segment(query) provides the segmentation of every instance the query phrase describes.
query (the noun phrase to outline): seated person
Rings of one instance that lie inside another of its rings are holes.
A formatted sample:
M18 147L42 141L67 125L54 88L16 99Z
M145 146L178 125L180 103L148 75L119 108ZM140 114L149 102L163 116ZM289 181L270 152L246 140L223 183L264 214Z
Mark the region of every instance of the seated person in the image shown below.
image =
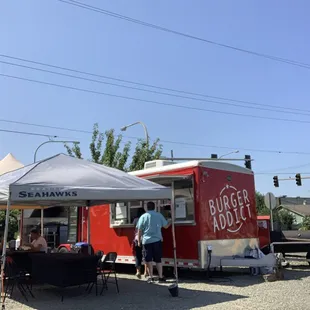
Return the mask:
M47 243L45 239L40 234L39 229L35 228L32 228L30 234L31 232L31 240L32 240L31 244L25 244L25 246L30 247L32 252L47 252Z

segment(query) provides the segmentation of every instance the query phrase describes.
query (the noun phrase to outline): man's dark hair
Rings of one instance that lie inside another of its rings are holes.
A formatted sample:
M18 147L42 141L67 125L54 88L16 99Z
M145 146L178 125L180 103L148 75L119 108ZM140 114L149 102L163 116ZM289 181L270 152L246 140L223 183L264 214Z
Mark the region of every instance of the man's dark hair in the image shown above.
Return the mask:
M30 233L39 234L39 229L36 227L35 227L31 229Z
M151 201L150 200L147 204L147 210L151 211L155 210L155 203Z

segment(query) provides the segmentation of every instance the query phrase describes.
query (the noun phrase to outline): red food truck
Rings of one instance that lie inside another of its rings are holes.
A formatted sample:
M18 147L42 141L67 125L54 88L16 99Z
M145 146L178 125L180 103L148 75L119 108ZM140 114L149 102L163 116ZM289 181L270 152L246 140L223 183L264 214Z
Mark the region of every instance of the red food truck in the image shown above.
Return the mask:
M254 178L253 172L246 168L222 161L200 161L196 160L179 163L165 160L158 160L150 162L146 162L143 170L129 173L166 186L172 187L175 205L175 228L178 266L202 269L213 267L224 266L223 259L236 258L244 258L247 252L259 247ZM101 250L107 253L112 251L118 254L117 263L134 264L134 259L131 246L134 235L133 221L137 216L139 208L145 207L146 201L125 202L93 207L83 211L76 222L78 226L79 241L89 241L95 250ZM163 266L173 266L173 249L171 227L163 231ZM171 216L171 204L169 200L155 201L157 211L162 213L168 220ZM212 257L211 262L209 255L212 251ZM228 266L232 266L228 261Z
M258 231L259 241L260 248L265 254L269 252L270 249L269 249L271 241L270 234L271 229L270 224L270 216L268 215L264 215L262 216L257 216Z

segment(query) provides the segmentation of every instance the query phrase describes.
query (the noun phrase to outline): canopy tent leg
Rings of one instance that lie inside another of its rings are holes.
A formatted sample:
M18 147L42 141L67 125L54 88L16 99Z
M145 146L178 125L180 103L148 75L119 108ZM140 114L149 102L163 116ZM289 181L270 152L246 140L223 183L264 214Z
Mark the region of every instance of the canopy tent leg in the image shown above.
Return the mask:
M1 262L2 260L1 269L1 279L0 283L1 301L1 309L5 309L5 305L4 300L5 302L4 289L4 274L6 259L6 250L8 234L9 214L10 209L11 205L10 196L7 202L5 225L4 236L2 253Z
M173 249L174 259L174 269L176 281L176 284L178 284L178 277L177 258L176 247L175 228L175 206L174 187L174 182L172 182L172 190L171 207L171 211L172 229Z
M80 212L81 216L81 232L80 237L78 241L79 241L83 242L84 240L84 207L81 207L81 212L80 210L81 214Z
M45 237L44 236L44 210L42 206L41 211L41 236Z
M88 250L88 254L91 255L91 249L90 244L91 240L90 235L90 209L91 208L87 207L87 236Z
M89 213L90 211L88 207L87 218L87 242L89 245L90 241L90 218L89 214L90 215Z
M24 245L23 244L23 234L24 218L24 210L21 210L20 221L19 233L20 235L20 246Z

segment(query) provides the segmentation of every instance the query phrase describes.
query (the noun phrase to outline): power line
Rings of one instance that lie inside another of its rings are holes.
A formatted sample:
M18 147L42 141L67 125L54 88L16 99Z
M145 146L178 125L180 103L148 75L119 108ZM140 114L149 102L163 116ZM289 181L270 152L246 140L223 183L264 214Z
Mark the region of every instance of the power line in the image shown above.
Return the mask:
M305 114L305 112L294 112L290 111L278 110L281 107L277 107L277 110L274 109L257 107L246 106L239 104L226 102L222 102L210 100L202 99L181 95L166 93L158 91L144 89L136 87L129 86L112 83L103 81L96 79L91 79L74 75L62 73L44 69L13 63L0 60L0 63L7 64L5 65L15 66L27 69L48 73L76 79L108 85L114 86L146 92L158 94L175 97L185 99L208 103L212 103L237 107L259 110L269 111L281 113L301 115L306 115L310 116L310 114Z
M295 172L290 172L286 173L280 172L281 173L277 172L271 172L267 173L257 172L259 173L255 173L255 175L294 175L297 173ZM310 172L303 172L300 174L310 174ZM294 177L292 177L292 180L296 178Z
M0 122L5 122L21 124L34 126L46 128L50 128L62 130L74 131L84 133L92 133L91 131L87 131L75 129L66 128L62 127L51 126L29 123L6 120L0 120ZM19 131L3 129L0 129L0 132L28 135L34 136L38 136L50 138L61 138L58 136L54 135L50 135L38 133L23 131ZM181 142L170 141L164 140L160 140L160 142L179 144L192 146L220 148L230 149L234 148L219 146L211 146L196 144ZM280 175L280 174L284 175L295 174L291 172L280 173L278 172L258 172L254 174L257 175L269 175L273 174L276 175ZM285 152L274 151L266 150L256 150L254 151L265 152L270 152L298 154L310 154L310 153ZM310 163L304 165L296 166L294 167L297 168L304 167L310 165ZM134 139L138 140L140 138L137 137L133 137L127 136L127 138ZM310 173L306 173L304 172L301 174L310 174ZM252 149L242 149L245 150L254 150ZM287 169L291 168L295 168L293 167L288 167ZM69 137L64 137L67 138Z
M206 148L226 149L229 150L236 149L244 151L260 152L267 153L281 154L304 155L310 155L310 152L285 151L277 150L260 149L246 148L235 147L223 146L213 145L199 144L184 142L168 140L164 140L160 139L160 142L170 144L180 145L193 147ZM93 134L93 132L91 131L84 130L65 127L61 127L45 125L41 124L25 122L5 119L0 119L0 122L7 123L15 124L45 128L66 131L75 132L87 134ZM124 135L123 137L125 138L139 140L139 137L129 136Z
M146 22L123 15L99 8L94 6L88 5L82 2L72 0L68 1L64 0L59 0L57 1L88 10L106 15L133 23L165 32L173 34L195 40L206 43L225 48L248 54L267 59L296 66L308 69L310 69L310 64L305 63L266 54L260 53L226 44L221 43L181 32L157 25Z
M60 88L73 90L82 92L95 94L97 95L101 95L133 101L141 102L171 107L190 110L203 112L207 112L219 114L238 116L260 119L273 120L286 122L303 123L308 124L310 121L304 120L298 120L282 118L271 117L246 114L225 111L221 111L209 109L188 106L162 102L151 100L142 99L133 97L119 95L97 91L81 88L59 84L37 80L25 78L17 76L10 75L4 74L0 74L0 76L8 78L30 82L45 85L52 86Z
M28 132L22 131L8 130L4 129L0 129L0 132L13 133L26 135L39 136L51 138L60 138L57 136L44 134L38 133Z
M0 57L16 60L24 62L52 68L90 76L122 82L135 85L167 91L194 96L214 99L223 100L251 105L257 106L268 107L279 109L283 109L287 110L294 111L310 112L310 110L307 110L287 107L257 103L252 102L250 101L240 100L224 97L215 96L204 94L192 92L170 88L163 87L127 80L122 79L104 75L101 75L85 71L83 71L56 65L44 63L32 60L21 58L3 54L0 54Z
M291 166L284 168L280 168L274 170L278 171L281 171L291 169L297 169L305 167L310 166L310 163L306 163L306 164ZM262 171L259 173L270 173L270 170L266 171Z

